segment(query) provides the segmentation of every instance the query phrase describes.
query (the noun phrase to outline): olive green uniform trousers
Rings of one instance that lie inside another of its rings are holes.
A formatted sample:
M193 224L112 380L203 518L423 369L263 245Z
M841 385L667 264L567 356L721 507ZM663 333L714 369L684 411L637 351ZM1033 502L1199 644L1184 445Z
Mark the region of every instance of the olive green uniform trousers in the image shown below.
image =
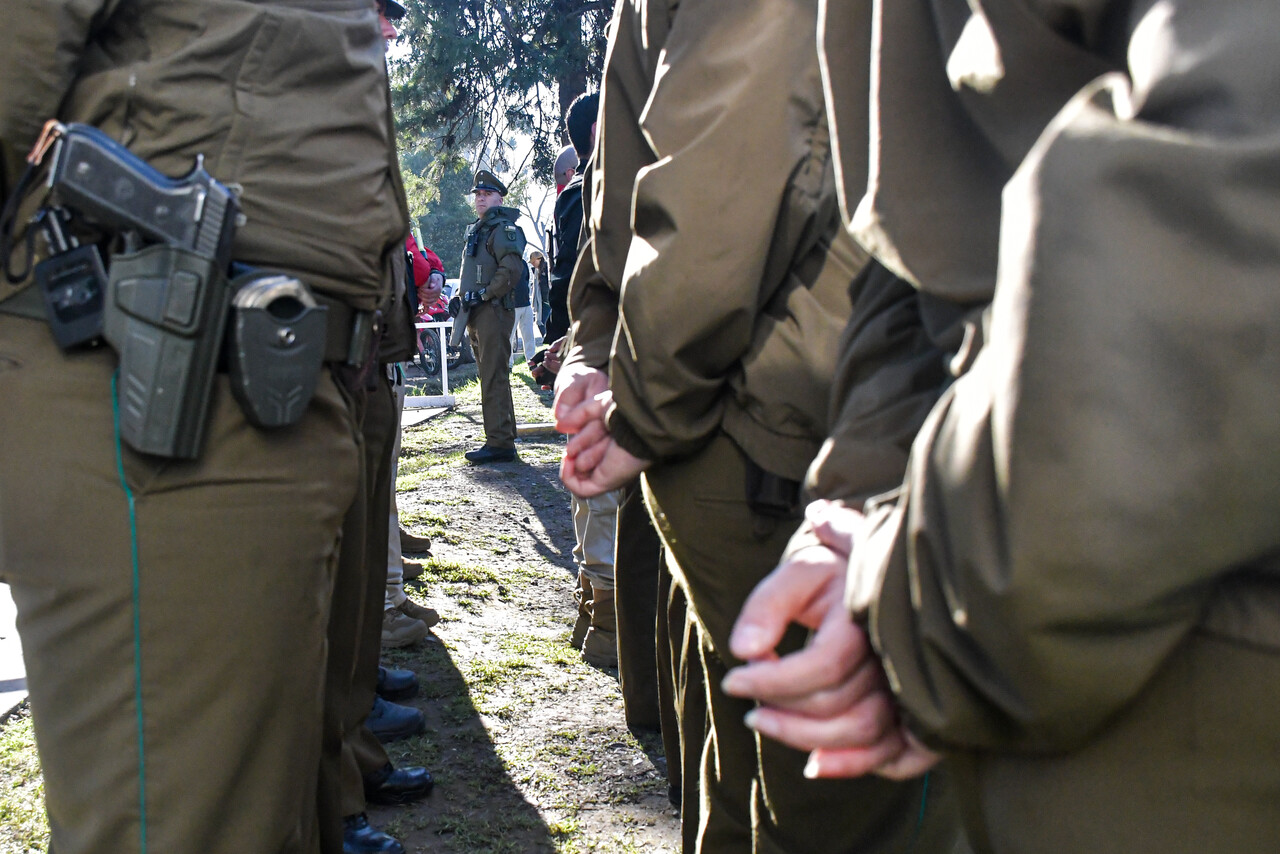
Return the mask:
M936 778L895 786L874 777L845 780L809 780L802 776L807 754L758 736L742 722L753 703L725 695L719 687L728 669L740 663L728 653L728 637L750 590L775 566L800 519L770 519L752 513L745 496L746 460L735 444L722 434L696 455L683 462L657 466L644 475L647 502L669 552L671 572L688 597L688 618L695 632L707 707L707 726L701 762L701 804L697 851L784 854L856 851L861 854L965 851L957 838L957 818L951 809L928 808L946 800ZM780 654L796 649L804 642L803 634L795 630L779 647ZM902 822L903 814L921 815L921 821Z
M487 446L500 449L514 449L516 436L516 423L510 385L511 332L514 327L514 310L502 306L499 300L485 302L471 310L468 325L468 335L474 350L480 379L485 440Z
M389 542L383 531L385 520L389 518L395 463L391 451L396 440L400 414L396 404L395 392L386 376L384 364L376 367L378 389L371 394L365 418L366 462L370 472L370 495L364 553L364 565L360 620L357 633L347 730L344 739L343 816L361 813L366 805L362 780L380 772L390 760L379 741L364 724L376 697L377 669L380 661L382 620L384 611Z
M626 721L630 729L655 731L662 728L658 680L658 662L663 653L657 646L657 623L659 615L659 585L663 557L661 541L648 516L638 479L623 488L617 512L614 576L615 604L617 623L618 668Z
M670 555L665 552L658 579L659 618L657 624L658 689L662 723L662 734L670 796L679 798L683 852L696 851L701 809L700 781L703 749L708 728L706 693L700 659L696 626L689 617L687 599L683 588L675 582L669 567Z
M365 395L358 424L362 463L360 492L344 520L341 548L328 631L328 656L325 697L324 745L319 794L323 852L342 854L341 818L364 812L363 777L378 770L388 761L385 751L364 725L375 698L386 571L385 521L389 502L390 430L394 425L394 403L381 365L372 365L359 376Z
M358 461L349 401L327 372L300 423L268 432L248 425L223 376L217 376L204 446L197 461L164 460L117 449L113 419L114 352L103 348L64 355L42 322L0 313L0 578L10 584L17 608L54 851L60 854L130 854L144 849L169 854L316 852L315 790L319 763L325 636L341 521L356 492Z
M706 705L700 667L698 661L696 633L688 621L684 590L673 583L662 541L648 514L639 478L624 488L618 511L615 568L619 679L628 727L635 730L661 731L670 796L681 811L685 850L694 851L699 823L698 785L705 728Z

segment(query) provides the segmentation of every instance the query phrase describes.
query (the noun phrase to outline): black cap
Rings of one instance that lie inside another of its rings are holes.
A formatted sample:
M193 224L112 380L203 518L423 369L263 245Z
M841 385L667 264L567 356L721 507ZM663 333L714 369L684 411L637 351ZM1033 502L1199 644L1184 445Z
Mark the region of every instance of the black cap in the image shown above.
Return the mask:
M383 7L383 14L390 20L398 20L404 17L407 13L406 8L395 0L381 0Z
M498 192L500 195L505 196L508 190L505 184L490 171L482 169L477 172L474 179L473 187L471 191L473 193L477 190L484 189Z

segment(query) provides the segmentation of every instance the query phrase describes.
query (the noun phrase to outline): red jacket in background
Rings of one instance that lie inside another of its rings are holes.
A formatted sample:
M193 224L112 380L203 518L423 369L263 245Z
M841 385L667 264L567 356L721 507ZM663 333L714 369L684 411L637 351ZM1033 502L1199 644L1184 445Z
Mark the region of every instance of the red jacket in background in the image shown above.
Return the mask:
M431 272L437 271L444 275L444 267L438 256L429 249L420 249L411 233L406 240L406 248L409 252L412 262L414 283L418 293L419 317L428 317L433 314L447 311L447 304L442 295L433 300L428 305L425 295L426 288Z

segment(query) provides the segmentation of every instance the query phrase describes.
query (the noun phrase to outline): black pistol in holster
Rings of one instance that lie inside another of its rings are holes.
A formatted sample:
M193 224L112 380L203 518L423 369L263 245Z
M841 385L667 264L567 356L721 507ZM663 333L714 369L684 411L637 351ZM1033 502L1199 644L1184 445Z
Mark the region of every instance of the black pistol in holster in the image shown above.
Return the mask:
M64 348L91 337L91 323L81 317L75 335L69 335L60 317L71 317L78 306L101 304L101 334L120 357L117 385L120 438L137 451L169 458L194 459L199 455L233 287L228 281L232 242L241 212L233 192L205 171L201 157L188 175L177 179L165 176L95 127L80 124L58 125L48 176L51 203L40 219L54 255L35 268L56 338ZM238 277L236 285L258 284L243 308L250 320L233 325L227 356L238 399L253 424L276 427L297 420L309 400L324 356L324 308L298 298L306 289L298 280L267 272L251 272ZM124 250L112 253L103 284L103 265L94 245L77 246L66 234L67 211L102 231L123 236ZM240 336L257 334L267 343L240 340ZM310 365L310 375L299 383L303 363ZM90 298L95 287L105 291L101 299Z
M36 266L36 279L45 295L51 323L58 338L60 317L67 312L59 300L78 269L103 268L95 245L73 246L51 234L53 223L66 223L65 211L106 232L124 235L125 250L111 255L102 304L101 334L120 357L117 385L120 438L137 451L164 457L191 459L199 454L228 302L227 271L238 211L235 196L205 170L201 159L183 179L168 178L96 128L78 123L58 127L48 175L51 205L42 218L53 256ZM95 285L80 277L81 289L92 290Z

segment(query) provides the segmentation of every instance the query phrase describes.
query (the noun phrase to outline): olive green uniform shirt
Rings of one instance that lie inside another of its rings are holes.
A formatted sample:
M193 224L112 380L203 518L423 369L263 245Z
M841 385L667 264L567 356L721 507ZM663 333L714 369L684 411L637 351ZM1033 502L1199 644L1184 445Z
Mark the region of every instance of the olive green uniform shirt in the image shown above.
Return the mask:
M0 189L6 197L19 176L21 162L47 119L94 124L167 176L186 175L201 154L211 175L237 191L246 222L236 233L232 256L241 263L292 272L319 293L363 311L380 308L388 289L390 254L401 249L408 218L395 151L382 38L358 16L370 9L364 0L259 3L242 0L50 0L24 6L7 20L0 60ZM0 280L0 302L16 288ZM200 34L198 51L193 49L193 31ZM330 106L322 112L311 108L320 101ZM343 73L331 72L339 56ZM145 31L137 22L146 8ZM375 124L357 118L379 116Z
M791 50L754 51L752 39L765 38L781 9L769 2L722 8L715 2L679 6L663 44L667 64L642 101L634 87L643 85L643 49L640 67L624 65L613 75L636 74L621 109L647 103L639 124L613 123L607 111L601 147L599 217L611 218L610 149L617 138L623 154L653 161L638 172L633 187L633 234L627 247L619 297L620 321L609 365L615 405L608 415L609 430L623 447L642 458L664 460L689 455L723 429L761 467L786 478L800 480L826 432L826 403L840 331L849 311L847 285L867 260L861 249L834 223L837 210L817 63L798 62ZM597 234L595 252L605 275L617 270L617 245ZM753 87L774 86L785 80L789 97L756 98Z
M321 751L339 733L321 722L327 635L342 519L357 492L359 391L351 372L324 370L304 417L289 427L267 432L249 425L223 377L214 380L204 449L198 461L159 460L117 445L112 388L115 355L105 347L59 352L45 325L10 313L18 287L0 282L0 393L11 417L0 419L2 544L0 568L18 603L54 850L71 854L152 850L182 854L265 851L313 854L317 849L317 774ZM237 191L245 219L232 246L235 260L294 274L339 309L374 310L389 294L388 263L402 248L407 217L395 155L382 38L369 0L43 0L7 5L0 48L0 192L7 195L46 119L95 124L167 176L185 176L202 154L208 172ZM59 516L76 520L78 537L58 536L51 526ZM323 816L337 830L339 814Z
M513 290L523 275L523 251L526 241L523 232L516 224L519 214L517 209L504 206L495 206L486 210L484 215L468 226L466 233L466 250L461 264L460 287L463 293L485 288L487 301L500 300ZM480 234L474 253L470 249L473 237L479 230Z
M623 448L655 463L645 476L648 502L670 550L672 571L689 595L692 619L698 622L714 737L707 744L699 851L744 850L739 833L750 797L734 790L761 781L749 828L756 850L900 850L914 833L920 850L952 851L956 836L945 783L937 780L923 821L918 782L901 785L878 780L815 782L802 780L804 755L740 732L743 706L720 692L729 628L751 587L773 566L795 518L762 524L746 501L746 459L780 477L800 480L827 432L828 402L840 334L850 313L850 284L859 280L868 258L839 223L829 135L813 36L817 4L712 2L623 2L617 9L607 58L592 182L591 241L579 262L570 296L575 338L570 357L608 370L615 404L607 414L609 430Z

